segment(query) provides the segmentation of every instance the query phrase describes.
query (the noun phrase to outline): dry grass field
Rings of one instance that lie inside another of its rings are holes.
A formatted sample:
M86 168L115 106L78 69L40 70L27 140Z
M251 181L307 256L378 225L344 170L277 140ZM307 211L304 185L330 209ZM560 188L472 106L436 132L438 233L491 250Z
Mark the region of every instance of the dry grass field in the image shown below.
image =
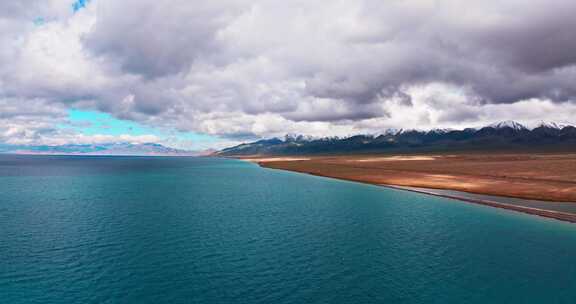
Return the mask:
M418 155L363 155L296 157L287 158L261 157L250 157L250 159L265 167L281 169L368 183L420 187L464 191L474 193L553 201L569 201L576 202L576 154L564 153L490 153L486 154L440 154Z

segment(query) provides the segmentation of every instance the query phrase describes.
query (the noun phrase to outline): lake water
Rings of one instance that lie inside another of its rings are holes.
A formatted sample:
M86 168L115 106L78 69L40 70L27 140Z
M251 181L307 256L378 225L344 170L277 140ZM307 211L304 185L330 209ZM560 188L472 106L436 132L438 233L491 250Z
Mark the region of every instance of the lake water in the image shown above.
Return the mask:
M576 225L504 210L386 188L261 168L253 164L235 160L195 158L0 156L0 303L576 303Z

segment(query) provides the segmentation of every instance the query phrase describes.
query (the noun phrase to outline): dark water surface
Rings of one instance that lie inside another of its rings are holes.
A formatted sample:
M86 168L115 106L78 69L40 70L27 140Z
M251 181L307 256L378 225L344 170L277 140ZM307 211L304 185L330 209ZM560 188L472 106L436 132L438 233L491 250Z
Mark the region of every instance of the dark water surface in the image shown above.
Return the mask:
M0 155L0 303L576 303L576 225L508 211L397 190L262 168L242 161L201 158L62 157Z

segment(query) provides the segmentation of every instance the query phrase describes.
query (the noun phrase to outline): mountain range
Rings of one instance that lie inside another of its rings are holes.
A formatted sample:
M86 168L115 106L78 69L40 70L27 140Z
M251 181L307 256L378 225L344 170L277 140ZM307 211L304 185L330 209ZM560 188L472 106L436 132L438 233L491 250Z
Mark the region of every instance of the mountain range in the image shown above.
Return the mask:
M146 155L169 156L179 156L196 155L196 153L189 151L171 148L155 143L145 143L141 144L125 143L105 143L101 144L77 144L57 145L53 146L47 145L16 145L0 144L0 153L33 154L54 154L77 155Z
M543 122L534 128L528 128L518 122L510 121L503 121L480 128L468 128L460 130L445 129L421 130L388 129L377 135L356 135L342 138L337 137L314 138L298 135L288 135L283 139L277 138L267 139L239 145L221 150L214 154L221 156L307 154L322 154L396 152L406 153L415 152L469 151L474 150L482 151L491 150L540 150L544 151L553 150L571 151L576 150L576 127L569 125L550 122Z

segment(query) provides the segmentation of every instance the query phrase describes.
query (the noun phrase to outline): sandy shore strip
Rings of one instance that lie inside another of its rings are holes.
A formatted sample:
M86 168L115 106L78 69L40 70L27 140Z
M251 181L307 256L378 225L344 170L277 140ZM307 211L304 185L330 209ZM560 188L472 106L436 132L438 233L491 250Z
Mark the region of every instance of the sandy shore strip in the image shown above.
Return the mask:
M492 195L493 199L486 199L474 198L466 195L450 194L444 192L440 192L435 189L430 189L411 187L388 185L380 185L382 186L394 189L408 191L436 196L451 199L498 208L534 215L545 217L568 222L576 223L576 213L572 213L553 210L547 210L539 208L525 206L495 201L499 199L497 198ZM505 201L510 199L509 198L503 197L499 200ZM574 204L569 202L560 202L564 204ZM526 200L530 202L535 200ZM541 202L545 204L549 202Z
M482 200L493 201L497 203L501 203L515 205L519 206L546 210L576 214L576 202L558 201L548 201L525 199L511 197L488 195L452 190L427 188L415 187L409 187L395 186L398 187L410 190L416 190L429 192L435 194L445 195L468 199Z

